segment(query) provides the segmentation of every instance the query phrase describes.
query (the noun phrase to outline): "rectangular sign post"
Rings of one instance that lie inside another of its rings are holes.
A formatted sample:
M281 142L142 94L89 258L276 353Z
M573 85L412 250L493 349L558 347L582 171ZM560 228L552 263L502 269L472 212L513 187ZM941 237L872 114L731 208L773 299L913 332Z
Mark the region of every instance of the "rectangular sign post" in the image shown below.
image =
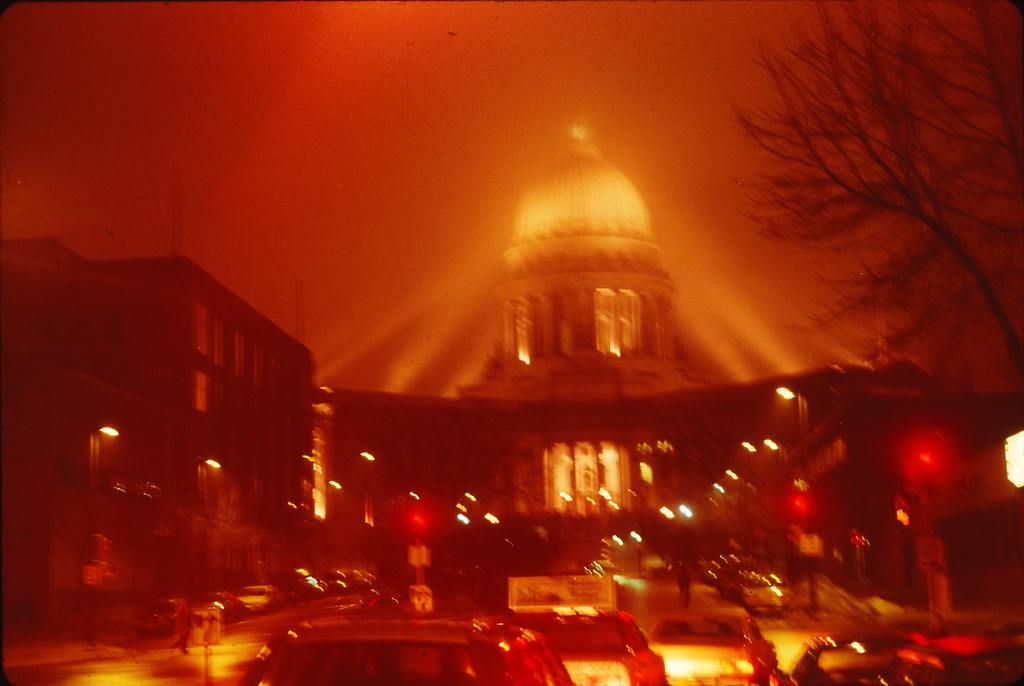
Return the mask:
M610 576L579 575L524 577L509 577L509 589L508 603L511 610L519 612L546 611L561 607L588 607L598 609L616 609L616 600L614 582Z

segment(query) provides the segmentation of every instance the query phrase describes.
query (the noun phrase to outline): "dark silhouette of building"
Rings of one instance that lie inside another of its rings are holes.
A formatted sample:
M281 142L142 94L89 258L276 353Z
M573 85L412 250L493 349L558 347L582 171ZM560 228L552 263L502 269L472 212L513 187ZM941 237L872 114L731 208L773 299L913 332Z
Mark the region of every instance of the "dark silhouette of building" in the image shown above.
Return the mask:
M80 258L55 240L5 240L2 244L4 620L53 618L81 611L84 575L96 569L90 534L101 533L110 541L109 562L100 567L102 596L108 609L148 591L169 594L252 582L307 555L301 544L316 516L314 503L313 408L312 365L309 351L187 259L181 257L98 261ZM103 426L115 428L116 438L98 432Z

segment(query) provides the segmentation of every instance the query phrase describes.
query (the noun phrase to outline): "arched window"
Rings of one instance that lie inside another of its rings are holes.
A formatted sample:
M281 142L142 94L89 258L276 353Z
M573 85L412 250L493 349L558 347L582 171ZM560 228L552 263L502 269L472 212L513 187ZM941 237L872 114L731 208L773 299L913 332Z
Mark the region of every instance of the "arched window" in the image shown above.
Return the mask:
M641 347L642 333L642 321L639 295L635 291L624 289L617 290L605 288L597 288L594 294L594 312L596 347L599 352L619 356L625 353L638 351Z
M516 355L519 360L526 364L530 364L531 360L533 333L533 325L532 309L530 301L526 299L520 299L516 301L515 318Z

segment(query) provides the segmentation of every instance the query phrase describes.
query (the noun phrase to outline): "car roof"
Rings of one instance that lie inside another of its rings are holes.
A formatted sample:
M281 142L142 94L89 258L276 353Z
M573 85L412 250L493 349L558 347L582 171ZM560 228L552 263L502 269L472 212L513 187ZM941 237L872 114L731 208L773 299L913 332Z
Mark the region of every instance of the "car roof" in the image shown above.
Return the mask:
M354 641L419 641L439 643L456 643L465 644L475 637L485 639L491 636L525 636L533 639L533 634L521 627L500 621L477 618L394 618L369 619L362 615L356 618L334 616L307 621L289 631L287 637L293 642Z
M933 639L925 645L916 645L908 646L908 650L920 652L961 657L974 657L1006 651L1013 652L1024 651L1024 636L1002 635L959 635Z
M675 612L671 614L666 614L658 615L654 621L655 625L668 621L684 621L688 619L742 619L750 616L748 612L744 611L742 607L715 609L692 612Z

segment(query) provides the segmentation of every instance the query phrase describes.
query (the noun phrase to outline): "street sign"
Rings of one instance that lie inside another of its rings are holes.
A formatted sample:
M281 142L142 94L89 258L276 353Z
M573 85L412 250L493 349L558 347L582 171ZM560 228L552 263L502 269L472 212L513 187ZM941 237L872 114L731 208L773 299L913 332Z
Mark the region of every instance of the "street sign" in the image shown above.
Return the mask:
M824 557L824 550L823 541L820 535L801 533L799 537L798 546L799 555L807 557Z
M432 589L426 585L412 585L410 588L410 598L414 611L421 613L432 613L434 608L432 594Z
M426 545L408 545L408 562L410 566L417 567L428 567L431 565L430 550Z
M87 564L83 566L82 580L84 584L92 586L99 586L101 583L102 575L100 566L95 564Z
M579 576L566 575L561 576L527 577L509 577L509 608L515 611L548 611L557 607L587 607L599 609L613 609L617 606L614 582L610 576L583 575Z
M192 626L192 642L197 645L214 645L220 643L223 630L223 609L213 604L195 605L191 607L193 621Z
M917 557L919 567L923 569L931 567L941 569L945 569L946 565L946 556L944 543L940 537L936 535L918 536L917 543Z

